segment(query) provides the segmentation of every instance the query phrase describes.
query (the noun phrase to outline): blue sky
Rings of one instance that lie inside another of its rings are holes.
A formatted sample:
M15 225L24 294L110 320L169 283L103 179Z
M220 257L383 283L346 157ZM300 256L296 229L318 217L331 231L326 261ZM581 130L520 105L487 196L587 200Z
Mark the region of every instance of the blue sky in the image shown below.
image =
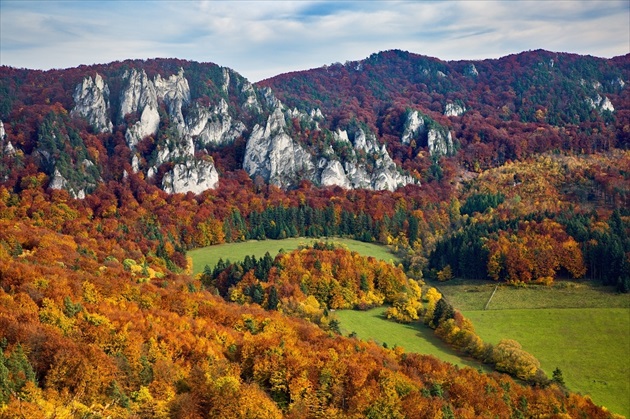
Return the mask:
M322 66L328 64L362 59L375 52L390 49L401 49L446 60L495 58L533 48L608 57L630 53L630 1L626 0L442 1L262 1L186 1L67 0L59 1L0 0L0 65L41 69L74 67L83 64L105 63L130 58L172 57L214 63L234 69L253 82L282 73Z

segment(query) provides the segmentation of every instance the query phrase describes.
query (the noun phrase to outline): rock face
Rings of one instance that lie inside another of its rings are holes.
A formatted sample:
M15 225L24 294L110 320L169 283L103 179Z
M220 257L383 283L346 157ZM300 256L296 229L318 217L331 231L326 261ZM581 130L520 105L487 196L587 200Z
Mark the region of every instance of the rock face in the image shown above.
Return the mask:
M283 188L295 187L302 178L309 179L313 177L315 166L312 160L312 156L285 132L286 122L281 106L278 106L269 117L264 128L259 125L254 127L247 143L243 164L243 168L252 177L260 176L270 183Z
M162 188L169 193L200 193L207 189L215 188L218 183L218 173L212 161L195 157L196 153L194 138L197 138L201 146L211 143L221 144L232 141L240 135L246 127L241 123L233 122L228 112L227 103L223 100L212 110L197 103L191 105L190 86L181 67L179 72L164 78L158 74L152 82L143 71L133 70L126 72L123 78L125 82L120 99L120 117L124 119L129 114L139 114L139 120L129 127L125 135L129 147L133 150L140 140L149 135L160 137L155 140L155 151L144 164L148 178L154 176L162 164L172 162L174 166L162 177ZM157 136L160 122L159 105L164 103L169 119L168 127ZM141 168L141 160L136 152L131 161L132 170L138 172ZM229 72L224 72L227 78L229 85Z
M244 124L240 121L234 121L230 115L228 105L223 98L215 108L207 108L197 104L193 105L186 119L186 124L188 132L191 136L196 137L200 145L221 145L230 143L242 135L246 128Z
M246 147L243 167L251 177L259 176L271 183L283 188L295 187L301 179L309 180L322 186L339 186L343 188L364 188L378 190L392 190L415 181L412 177L401 174L388 153L386 147L379 144L374 134L360 127L352 127L349 135L347 130L338 130L332 134L334 141L325 151L317 153L302 146L288 134L286 119L297 119L317 130L323 117L319 109L306 113L293 109L285 109L281 103L268 92L264 95L266 104L275 105L275 109L269 117L265 126L255 125Z
M459 104L453 103L447 103L445 107L444 115L447 116L453 116L458 117L463 115L466 111L466 110L465 106Z
M472 77L476 77L480 74L479 73L477 69L473 63L470 63L466 68L464 72L467 76Z
M172 75L165 80L158 74L155 79L155 88L157 97L165 103L168 109L168 113L172 121L176 122L180 126L184 127L185 125L182 108L190 103L190 88L187 80L184 76L184 72L181 67L177 75Z
M402 174L390 156L385 146L379 144L374 134L361 127L354 127L349 136L346 131L340 131L336 133L340 142L351 142L353 146L353 151L344 163L345 174L352 188L362 188L376 190L388 190L392 191L402 186L416 182L411 176Z
M453 153L453 143L452 136L450 132L443 129L435 128L431 128L428 132L427 137L427 141L430 154L433 156L449 155Z
M420 116L420 113L417 111L408 112L407 119L401 140L402 144L410 144L413 139L417 137L426 133L425 119Z
M604 96L603 99L601 95L597 94L596 98L587 98L586 101L591 109L596 109L600 112L607 111L614 112L615 109L609 98Z
M200 160L196 161L188 160L174 165L173 169L165 174L162 180L162 188L168 193L182 193L191 192L199 194L208 189L214 189L218 185L219 179L219 175L212 161Z
M410 144L413 139L421 146L427 146L432 156L451 155L454 151L452 135L448 129L442 126L417 110L413 110L408 113L404 131L400 141L406 144Z
M100 75L97 73L94 79L88 76L76 88L73 96L75 105L70 114L85 117L98 133L112 132L113 126L110 117L110 104L109 100L110 92L109 88Z
M15 150L11 142L8 140L3 121L0 119L0 156L11 156L15 155Z
M132 68L125 71L117 85L117 110L110 109L110 88L99 74L86 78L75 89L73 114L87 119L98 132L112 132L111 114L115 115L116 123L126 125L125 140L131 151L131 171L144 172L149 179L157 175L164 163L171 166L161 177L161 187L169 193L198 193L217 186L219 177L217 170L205 151L206 147L219 147L233 142L244 135L248 135L243 162L243 167L251 177L261 177L266 181L282 188L296 187L301 180L309 180L318 185L392 190L415 181L396 166L385 147L368 128L354 125L332 132L319 126L325 119L320 109L312 109L306 112L297 108L289 109L267 88L257 90L251 83L224 67L216 81L218 101L208 104L207 100L192 100L190 86L183 69L172 75L158 74L151 80L143 69ZM306 146L295 138L302 128L319 134L333 143L320 150L319 145ZM71 190L77 198L85 193L75 189L68 173L51 169L51 186ZM408 142L421 131L425 137L428 131L423 117L417 113L409 125ZM237 115L246 122L266 116L266 122L247 127ZM48 162L53 157L42 147L41 157ZM145 143L139 148L138 143L148 137L152 138L152 144ZM152 152L140 154L148 148Z
M125 137L130 148L134 148L137 143L143 138L149 135L155 135L158 129L160 120L158 109L157 95L155 86L148 78L144 70L140 71L133 69L129 72L126 72L123 77L126 83L126 85L121 93L120 106L120 120L124 119L128 114L137 113L140 115L139 120L127 130Z

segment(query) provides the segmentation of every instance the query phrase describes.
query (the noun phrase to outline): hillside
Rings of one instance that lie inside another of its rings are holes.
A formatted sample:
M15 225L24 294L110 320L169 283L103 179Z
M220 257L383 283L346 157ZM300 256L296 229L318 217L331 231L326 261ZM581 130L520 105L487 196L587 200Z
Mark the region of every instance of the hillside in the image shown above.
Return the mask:
M0 66L0 416L13 417L354 417L497 417L567 415L571 417L611 417L610 413L538 374L527 386L507 376L456 368L427 356L405 354L337 335L329 313L330 308L367 308L387 302L407 307L400 295L423 277L446 282L455 276L505 282L524 287L573 277L611 285L618 292L630 292L630 99L630 55L609 60L536 50L485 62L448 62L399 51L386 51L363 60L283 75L253 85L233 70L214 64L172 59L134 60L60 70L38 71ZM400 268L331 249L299 250L275 259L247 260L194 276L186 251L218 244L254 240L333 236L387 245L402 261Z

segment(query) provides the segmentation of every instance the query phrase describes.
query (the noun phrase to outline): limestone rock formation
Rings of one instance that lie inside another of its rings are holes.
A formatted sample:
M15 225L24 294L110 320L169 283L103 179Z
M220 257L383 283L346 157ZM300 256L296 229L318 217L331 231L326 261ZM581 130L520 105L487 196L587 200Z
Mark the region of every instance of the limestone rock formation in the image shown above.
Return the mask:
M183 193L190 192L199 194L208 189L213 189L217 187L219 180L219 175L212 161L210 160L187 160L184 162L175 164L172 169L165 174L162 180L162 189L168 193Z
M185 124L182 112L182 107L189 104L191 100L189 83L184 76L184 72L181 67L177 75L172 75L165 80L158 74L155 79L156 96L166 104L170 118L183 127Z
M587 98L586 101L591 109L596 109L600 112L607 111L614 112L615 109L609 98L605 96L603 98L601 95L597 94L595 98Z
M463 115L466 111L466 110L465 106L456 103L452 103L450 102L446 104L444 114L446 116L453 116L458 117Z
M315 168L311 155L285 132L286 122L281 106L278 106L269 117L264 128L257 124L253 129L246 146L243 167L251 177L260 176L267 181L277 186L285 188L297 186L300 180L312 178Z
M449 155L454 152L454 148L452 135L448 129L442 126L417 110L413 110L408 113L404 131L401 140L404 144L410 144L412 140L416 140L419 145L428 147L429 151L432 156Z
M0 156L15 156L15 148L9 140L5 130L3 121L0 119Z
M143 138L149 135L155 135L158 129L160 120L158 109L157 94L154 83L149 80L144 70L140 71L133 69L124 74L123 78L126 82L126 86L121 93L120 106L120 115L121 121L127 114L139 113L140 117L138 121L128 129L125 135L129 147L133 149L138 142Z
M198 104L194 104L191 108L186 120L186 124L188 132L192 137L196 137L199 144L203 146L208 145L220 145L230 143L240 136L245 131L246 127L241 121L236 121L230 116L228 105L222 98L218 105L213 108L208 108Z
M73 96L75 105L71 111L71 115L77 115L86 118L98 133L112 132L113 125L110 119L110 100L109 102L110 91L108 86L104 81L100 74L96 73L94 79L90 76L84 78L83 82L76 87Z

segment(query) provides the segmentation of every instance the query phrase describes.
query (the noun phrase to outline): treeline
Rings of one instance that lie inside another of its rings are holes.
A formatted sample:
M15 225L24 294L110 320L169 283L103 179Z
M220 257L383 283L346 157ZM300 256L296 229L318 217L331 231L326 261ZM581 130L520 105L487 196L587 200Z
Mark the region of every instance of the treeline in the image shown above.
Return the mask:
M280 206L268 207L262 211L252 211L245 219L237 209L233 210L223 224L223 231L226 241L235 241L239 239L281 239L289 237L322 237L343 236L366 242L383 241L388 237L395 237L402 233L412 242L418 238L418 220L413 215L401 208L397 209L392 216L384 215L379 219L375 219L372 215L361 210L357 213L334 204L330 203L322 209L305 205L300 205L296 207L288 207Z

